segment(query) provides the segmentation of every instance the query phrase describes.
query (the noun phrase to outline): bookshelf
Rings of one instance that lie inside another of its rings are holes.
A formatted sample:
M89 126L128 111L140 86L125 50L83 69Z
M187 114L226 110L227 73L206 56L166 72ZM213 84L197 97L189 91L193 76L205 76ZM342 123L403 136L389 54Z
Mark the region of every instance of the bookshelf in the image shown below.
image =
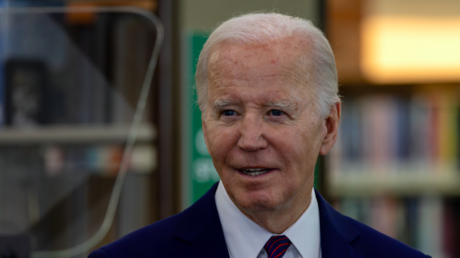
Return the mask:
M329 194L333 197L358 196L379 196L384 195L407 196L417 196L427 194L436 194L444 196L449 196L456 197L460 196L460 176L455 174L449 175L420 175L415 172L406 172L399 175L386 176L364 175L346 175L340 174L330 176L328 183Z
M325 194L338 210L434 257L443 258L460 257L460 250L456 244L460 241L459 224L456 220L460 213L460 140L460 104L460 62L448 60L460 60L460 52L449 44L460 44L452 35L458 35L459 29L450 26L460 21L460 16L452 12L460 7L458 3L443 1L404 2L393 0L364 0L342 1L332 0L327 2L325 9L327 27L326 32L336 57L342 101L342 115L339 135L335 146L325 160Z

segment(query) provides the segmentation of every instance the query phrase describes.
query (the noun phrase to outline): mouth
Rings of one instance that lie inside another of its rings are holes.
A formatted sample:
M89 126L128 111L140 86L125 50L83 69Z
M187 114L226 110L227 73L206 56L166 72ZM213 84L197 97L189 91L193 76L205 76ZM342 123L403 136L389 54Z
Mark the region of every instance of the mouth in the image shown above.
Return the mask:
M267 173L271 171L273 169L265 168L241 168L243 169L238 169L238 171L246 175L251 176L259 176Z

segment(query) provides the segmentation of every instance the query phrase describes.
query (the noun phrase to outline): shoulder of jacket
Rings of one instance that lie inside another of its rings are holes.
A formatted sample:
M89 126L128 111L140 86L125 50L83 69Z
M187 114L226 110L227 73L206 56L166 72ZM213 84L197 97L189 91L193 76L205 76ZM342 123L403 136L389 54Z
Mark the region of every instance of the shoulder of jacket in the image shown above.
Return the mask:
M115 241L100 248L102 250L111 258L124 257L157 257L160 252L164 254L176 248L175 243L174 232L179 219L177 214L144 227L126 235Z

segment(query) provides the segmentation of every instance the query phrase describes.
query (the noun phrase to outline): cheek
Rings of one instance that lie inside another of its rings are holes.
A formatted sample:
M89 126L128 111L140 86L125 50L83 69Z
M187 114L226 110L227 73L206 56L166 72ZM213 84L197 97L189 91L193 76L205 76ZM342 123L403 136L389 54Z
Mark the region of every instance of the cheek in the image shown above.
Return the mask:
M282 130L277 130L271 133L270 141L279 154L280 155L286 157L286 159L299 161L299 157L300 158L305 155L308 148L309 143L304 134L301 133L297 130L293 130L286 129Z
M230 128L220 127L216 127L209 131L208 132L207 138L212 158L222 161L237 144L238 136L235 131Z
M306 175L304 172L315 166L320 146L318 143L318 134L308 133L308 131L294 130L289 130L285 129L274 131L271 135L271 142L272 146L276 152L277 157L281 158L286 168L289 168L290 173L294 173L298 176L302 177Z

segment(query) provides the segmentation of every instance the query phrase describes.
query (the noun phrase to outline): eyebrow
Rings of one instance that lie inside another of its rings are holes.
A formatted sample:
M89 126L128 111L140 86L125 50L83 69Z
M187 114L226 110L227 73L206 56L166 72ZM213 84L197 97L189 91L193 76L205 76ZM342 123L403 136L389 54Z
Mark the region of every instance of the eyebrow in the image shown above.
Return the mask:
M272 101L265 103L264 102L264 106L276 108L286 109L295 110L297 106L297 104L292 100L280 100L278 101Z
M213 108L218 109L220 109L229 106L236 105L240 103L239 101L229 100L222 99L218 99L212 103Z
M294 110L297 108L297 104L292 100L286 99L285 100L271 101L264 103L263 106L268 107L284 109ZM231 100L219 99L212 104L212 106L216 109L221 109L229 106L236 105L240 104L240 101Z

